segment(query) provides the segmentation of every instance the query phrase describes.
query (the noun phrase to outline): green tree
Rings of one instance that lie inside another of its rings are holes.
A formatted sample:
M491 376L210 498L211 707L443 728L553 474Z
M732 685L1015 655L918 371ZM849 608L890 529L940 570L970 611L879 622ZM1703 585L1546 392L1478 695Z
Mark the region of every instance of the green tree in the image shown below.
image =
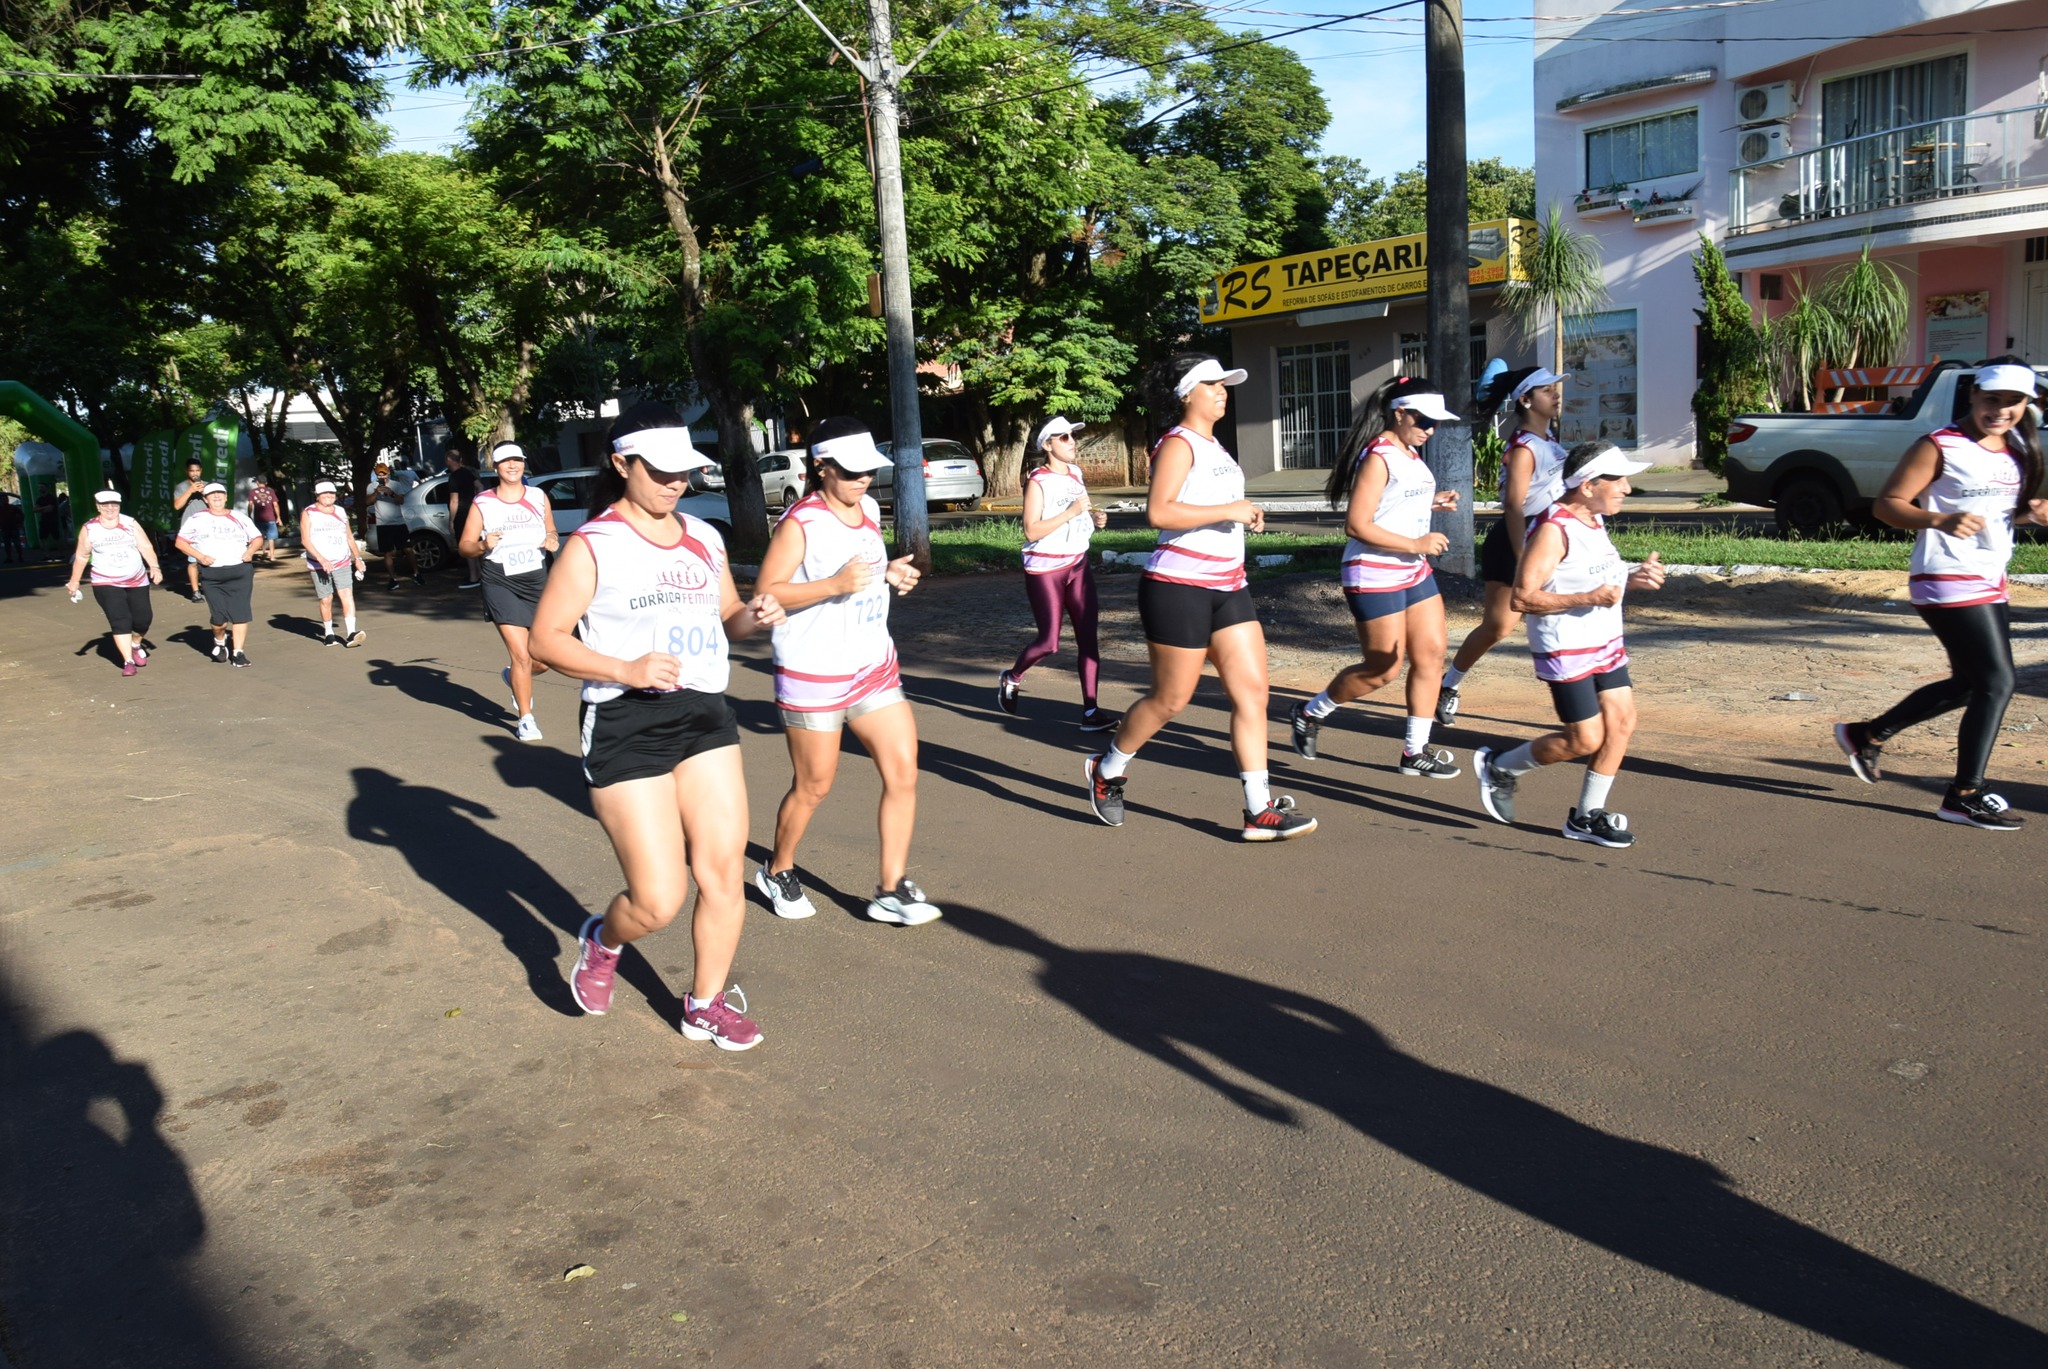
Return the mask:
M1397 173L1389 186L1371 179L1361 164L1347 157L1326 160L1323 175L1332 200L1333 218L1329 229L1336 240L1350 244L1426 232L1427 171L1425 163ZM1498 158L1484 158L1468 164L1469 219L1476 223L1510 217L1536 219L1534 168L1510 166Z
M1505 283L1499 295L1501 307L1514 321L1525 338L1534 339L1546 315L1553 328L1553 370L1562 374L1567 319L1590 312L1606 298L1598 240L1569 226L1557 204L1553 204L1526 263L1527 279Z
M1736 416L1769 408L1771 401L1770 376L1772 364L1768 345L1742 292L1731 276L1719 248L1703 233L1692 263L1704 305L1699 309L1701 378L1692 400L1698 451L1705 466L1718 474L1726 458L1728 425Z

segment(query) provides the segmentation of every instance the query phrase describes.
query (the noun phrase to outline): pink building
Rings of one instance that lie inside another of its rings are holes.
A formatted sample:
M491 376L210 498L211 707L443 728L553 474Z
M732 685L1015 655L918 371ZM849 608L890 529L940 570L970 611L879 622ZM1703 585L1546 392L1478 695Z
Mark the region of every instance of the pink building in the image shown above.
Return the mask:
M1905 362L2014 352L2048 363L2048 0L1984 6L1968 0L1862 0L1801 4L1783 0L1655 13L1664 0L1583 0L1570 8L1600 17L1537 24L1535 82L1538 205L1555 204L1601 243L1611 304L1570 331L1567 438L1603 435L1665 463L1692 460L1697 292L1690 260L1701 232L1718 242L1752 303L1769 313L1866 245L1901 271L1915 300Z

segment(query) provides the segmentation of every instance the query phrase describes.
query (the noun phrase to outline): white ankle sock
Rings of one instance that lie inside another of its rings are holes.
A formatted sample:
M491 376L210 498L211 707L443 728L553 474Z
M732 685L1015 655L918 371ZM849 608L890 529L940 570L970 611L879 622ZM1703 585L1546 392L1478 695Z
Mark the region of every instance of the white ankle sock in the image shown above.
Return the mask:
M1491 763L1494 768L1511 775L1519 775L1529 773L1540 767L1540 763L1534 759L1532 744L1524 743L1506 753L1493 758Z
M1134 756L1122 752L1112 743L1098 764L1098 775L1105 779L1114 779L1123 777Z
M1447 666L1444 671L1442 682L1443 686L1456 689L1459 685L1467 672L1459 669L1454 666Z
M1410 717L1405 718L1404 754L1419 754L1426 749L1433 725L1433 719L1429 717Z
M1304 714L1313 719L1322 719L1334 712L1339 706L1330 696L1327 691L1322 691L1303 706Z
M322 634L323 638L335 636L334 627L332 620L325 620L322 625Z
M1268 770L1239 772L1244 792L1246 809L1253 813L1262 812L1271 802Z
M348 633L352 635L357 629L357 622L356 615L345 615L345 626Z
M1589 767L1584 776L1577 810L1582 816L1605 807L1616 776L1598 774Z
M718 1000L719 995L715 995L711 998L705 999L698 999L691 993L686 992L685 999L687 1010L694 1011L709 1007Z

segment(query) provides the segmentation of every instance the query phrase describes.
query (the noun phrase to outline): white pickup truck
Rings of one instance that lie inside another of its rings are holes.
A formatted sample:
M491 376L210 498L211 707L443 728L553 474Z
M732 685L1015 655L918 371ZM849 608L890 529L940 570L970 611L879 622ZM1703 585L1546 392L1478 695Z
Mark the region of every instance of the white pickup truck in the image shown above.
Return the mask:
M1780 530L1808 534L1848 521L1869 521L1875 496L1914 440L1958 420L1968 409L1972 371L1961 362L1943 362L1909 395L1894 399L1885 411L1876 413L1744 415L1729 424L1728 453L1723 470L1731 500L1773 507Z

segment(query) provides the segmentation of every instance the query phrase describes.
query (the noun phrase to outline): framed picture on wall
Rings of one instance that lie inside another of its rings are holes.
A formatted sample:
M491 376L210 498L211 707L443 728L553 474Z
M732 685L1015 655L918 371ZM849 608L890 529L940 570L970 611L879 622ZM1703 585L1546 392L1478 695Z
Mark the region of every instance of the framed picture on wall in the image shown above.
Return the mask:
M1565 368L1571 377L1566 385L1560 439L1566 446L1600 438L1630 450L1638 445L1638 315L1632 308L1573 317L1567 326L1564 352Z

